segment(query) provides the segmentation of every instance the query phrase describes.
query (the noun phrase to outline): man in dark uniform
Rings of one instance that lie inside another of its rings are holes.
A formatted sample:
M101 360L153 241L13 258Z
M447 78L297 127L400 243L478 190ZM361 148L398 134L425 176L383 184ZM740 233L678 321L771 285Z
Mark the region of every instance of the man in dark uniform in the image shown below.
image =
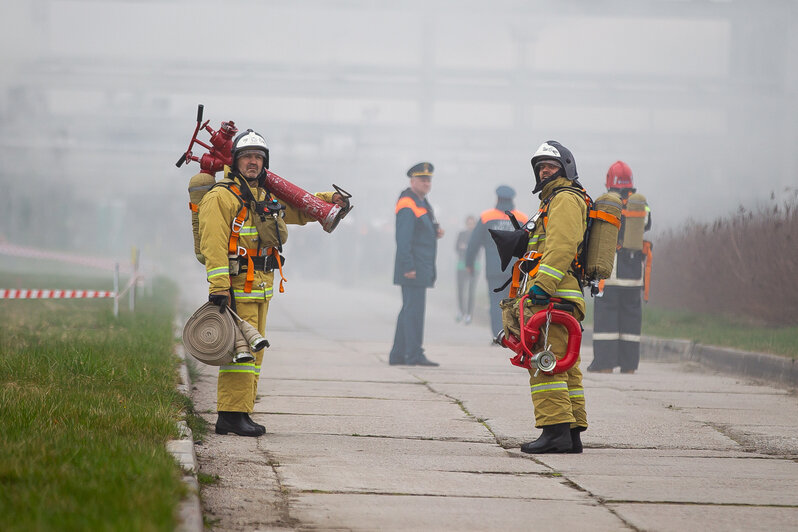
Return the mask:
M512 266L508 265L507 270L502 270L501 263L497 249L489 233L490 229L497 230L512 231L514 227L505 211L511 211L521 225L525 224L527 219L526 215L520 211L514 209L515 190L503 184L496 189L497 201L495 208L484 211L471 235L465 256L466 269L473 274L475 261L480 248L485 248L485 270L489 294L491 329L492 339L503 328L500 304L501 300L508 297L510 286L507 282L512 273ZM505 288L497 293L493 290L506 284Z
M398 317L394 343L389 356L389 364L394 365L410 365L437 366L440 365L427 359L422 346L423 340L426 289L433 286L436 278L435 264L437 245L437 239L443 237L443 231L436 222L432 208L425 198L430 190L434 167L430 162L420 162L408 170L407 175L410 179L410 186L401 193L396 205L396 242L397 246L395 262L394 283L401 286L403 305Z

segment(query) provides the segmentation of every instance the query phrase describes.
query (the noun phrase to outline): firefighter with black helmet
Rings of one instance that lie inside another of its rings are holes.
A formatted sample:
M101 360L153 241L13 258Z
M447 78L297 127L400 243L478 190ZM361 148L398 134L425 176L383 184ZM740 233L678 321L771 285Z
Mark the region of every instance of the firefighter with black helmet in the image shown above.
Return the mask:
M266 170L269 166L269 150L263 136L248 128L233 140L231 166L224 169L224 177L205 194L198 207L200 250L204 256L209 289L209 301L220 306L229 305L240 317L265 335L266 316L273 291L274 271L282 272L283 260L282 251L288 235L286 224L304 224L314 220L297 209L283 204L266 186ZM254 422L250 416L254 407L263 354L261 350L254 353L254 359L236 361L220 367L218 376L216 433L256 437L265 434L265 427ZM345 207L346 201L338 193L326 192L315 194L322 199Z
M574 268L574 262L584 238L588 208L578 176L574 157L568 149L558 142L550 140L542 144L531 159L536 183L533 193L539 194L541 202L538 215L532 217L526 226L529 233L527 253L539 257L536 270L530 271L526 286L528 288L524 320L547 307L553 297L561 300L560 305L580 321L584 318L585 306L581 285ZM537 440L522 444L521 451L527 453L582 453L581 433L588 427L581 373L578 360L573 367L565 372L550 375L530 369L530 385L535 417L535 426L542 429L542 433ZM548 347L559 360L565 356L569 333L562 324L552 323L536 347L538 351ZM518 297L501 301L505 334L518 334L519 320L519 298L525 294L519 293Z
M642 297L646 292L648 277L643 273L650 270L651 254L651 243L643 239L643 233L651 228L651 215L646 199L634 186L633 173L628 164L622 161L617 161L609 167L606 178L606 189L620 194L623 204L623 209L614 266L611 276L601 283L602 290L595 299L594 314L593 347L594 358L586 371L602 373L612 373L615 367L620 367L621 373L632 374L638 369L640 354L640 340L642 321Z

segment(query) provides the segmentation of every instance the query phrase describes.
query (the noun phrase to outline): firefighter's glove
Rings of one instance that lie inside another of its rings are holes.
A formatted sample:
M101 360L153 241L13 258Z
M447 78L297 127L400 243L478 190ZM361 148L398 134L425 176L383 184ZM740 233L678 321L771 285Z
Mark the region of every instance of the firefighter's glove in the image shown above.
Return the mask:
M220 311L223 311L228 304L229 296L225 293L217 293L215 294L210 294L208 299L211 304L216 305L220 307Z
M533 285L528 292L528 296L533 305L538 306L548 306L550 299L550 295L537 285Z

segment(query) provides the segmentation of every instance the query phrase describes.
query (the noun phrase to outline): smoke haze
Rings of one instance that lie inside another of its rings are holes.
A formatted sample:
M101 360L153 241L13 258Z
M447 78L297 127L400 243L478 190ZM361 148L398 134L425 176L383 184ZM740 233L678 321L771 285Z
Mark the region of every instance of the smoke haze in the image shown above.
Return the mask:
M406 170L418 161L429 160L437 167L430 199L447 234L439 243L438 276L451 285L454 239L467 214L476 214L495 205L495 187L504 183L517 189L516 207L528 213L537 207L529 158L543 140L557 139L574 152L581 181L595 198L603 191L606 169L619 158L632 167L639 190L649 198L655 228L675 227L687 218L703 220L731 213L741 203L751 205L796 184L798 112L798 4L794 1L513 1L437 0L397 2L363 0L267 2L34 0L3 3L0 9L0 184L0 238L20 245L126 258L134 245L154 271L192 278L190 289L203 293L204 270L193 258L186 185L199 166L194 162L177 170L175 162L188 145L200 102L214 130L224 119L262 133L271 147L271 170L310 191L330 190L332 182L353 193L354 211L331 236L317 226L293 229L286 250L292 279L306 275L390 287L394 249L393 220L396 197L407 185Z

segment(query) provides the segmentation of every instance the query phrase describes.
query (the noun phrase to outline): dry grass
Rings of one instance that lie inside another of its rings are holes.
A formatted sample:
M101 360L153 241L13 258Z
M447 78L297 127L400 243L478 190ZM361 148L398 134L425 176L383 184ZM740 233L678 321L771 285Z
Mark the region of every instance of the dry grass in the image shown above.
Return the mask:
M772 194L769 204L750 210L741 206L734 215L707 223L691 221L658 237L654 251L654 266L651 301L653 305L663 308L713 314L723 314L743 322L773 326L798 325L798 286L794 280L798 267L798 189L788 189L779 196Z

